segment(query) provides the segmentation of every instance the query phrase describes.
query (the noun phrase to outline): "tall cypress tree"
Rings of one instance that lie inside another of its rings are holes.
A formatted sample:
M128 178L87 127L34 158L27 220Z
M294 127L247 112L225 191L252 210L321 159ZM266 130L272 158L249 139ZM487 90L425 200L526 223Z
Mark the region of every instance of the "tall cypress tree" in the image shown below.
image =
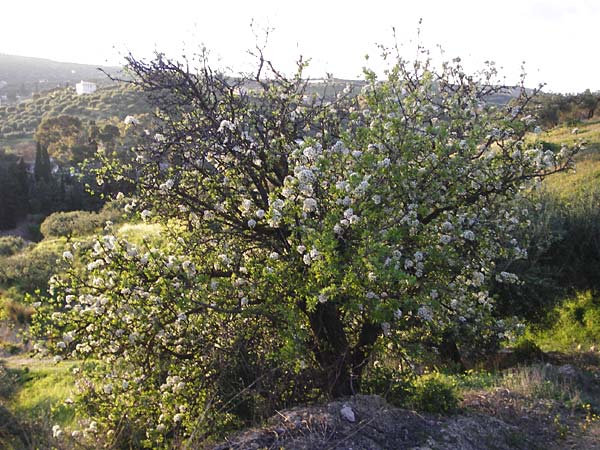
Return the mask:
M16 166L16 180L17 196L19 203L19 213L20 217L26 216L29 212L29 203L28 205L29 197L29 175L27 171L27 166L23 158L20 159Z
M43 180L48 183L51 179L52 176L51 171L51 164L48 152L46 147L37 142L36 145L36 157L34 171L34 177L36 182Z
M11 155L2 154L0 162L0 229L10 229L15 227L21 214L21 203L19 184L17 177L16 162Z

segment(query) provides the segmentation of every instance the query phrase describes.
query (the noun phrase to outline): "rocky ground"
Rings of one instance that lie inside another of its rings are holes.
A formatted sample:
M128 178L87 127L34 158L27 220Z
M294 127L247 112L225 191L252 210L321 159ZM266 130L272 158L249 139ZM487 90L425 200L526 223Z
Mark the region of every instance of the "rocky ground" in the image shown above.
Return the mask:
M211 448L215 450L275 449L296 450L322 449L333 450L374 450L395 449L428 450L489 450L538 449L542 450L585 449L600 449L600 422L593 412L557 399L539 398L501 387L479 391L473 390L465 393L459 410L454 414L446 416L419 413L390 406L382 397L371 395L360 395L323 405L290 409L274 416L264 426L235 435L227 441ZM584 380L581 370L572 365L564 364L551 368L561 372L565 379L584 384L592 390L600 389L597 378L587 372Z

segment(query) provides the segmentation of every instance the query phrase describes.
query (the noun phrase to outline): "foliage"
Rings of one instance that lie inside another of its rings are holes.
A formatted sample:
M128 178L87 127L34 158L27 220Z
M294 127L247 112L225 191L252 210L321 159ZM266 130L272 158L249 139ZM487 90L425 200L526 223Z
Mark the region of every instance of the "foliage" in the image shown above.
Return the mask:
M519 340L512 350L515 360L520 363L538 360L538 361L542 359L543 353L539 346L532 340L527 338Z
M527 261L498 261L498 266L520 275L521 283L510 285L497 285L492 288L499 299L499 311L510 312L538 324L548 320L548 312L574 290L600 290L598 274L600 267L600 248L598 238L600 234L600 191L598 181L600 174L600 165L597 151L590 148L576 160L576 171L552 175L544 181L532 219L532 226L527 230L525 239L530 241ZM597 125L584 126L584 133L591 137L590 147L598 145L600 135L595 136ZM565 135L558 130L551 133L554 142L561 142Z
M0 239L0 256L10 256L22 250L26 246L26 242L20 237L16 236L2 236Z
M541 125L551 127L564 122L576 123L582 120L588 120L593 118L600 102L600 92L592 92L588 89L580 94L548 94L540 95L534 104L535 113L540 119Z
M408 403L417 410L433 413L448 413L454 411L458 406L460 399L458 396L456 386L453 380L449 377L437 372L433 372L416 378L413 384L413 389Z
M43 148L55 159L64 163L71 162L80 162L95 153L97 144L88 136L80 119L76 117L68 115L61 115L56 117L47 117L43 119L37 129L34 137L37 143Z
M28 187L26 170L22 159L17 158L15 155L8 154L0 149L0 200L0 230L14 228L18 220L25 215L27 211Z
M597 347L600 340L600 299L589 291L579 293L559 304L550 314L549 322L553 325L546 327L541 327L528 332L530 338L545 350L573 351L579 349L587 350Z
M407 336L419 334L433 341L449 336L458 341L464 329L469 340L498 340L509 332L509 321L495 321L489 281L516 282L516 275L495 269L495 260L521 258L526 254L514 235L529 224L528 195L532 182L569 166L573 152L566 148L556 153L523 142L532 122L525 109L532 99L525 88L510 106L486 104L485 99L503 90L492 64L475 77L465 75L458 59L435 70L427 58L411 63L384 53L391 61L385 81L366 70L366 87L359 93L351 90L308 95L302 62L293 78L283 77L259 51L257 72L250 78L233 79L211 69L204 58L196 71L158 55L152 63L128 59L135 84L146 89L160 120L139 149L135 162L106 165L97 172L101 179L135 176L141 195L132 201L144 220L164 223L171 238L160 248L116 237L109 228L89 250L74 246L62 254L72 270L53 280L49 296L36 318L50 349L73 357L98 359L111 369L89 373L89 403L95 406L98 420L120 440L134 435L132 430L145 430L147 445L160 445L170 439L213 433L276 406L313 393L336 397L360 391L363 373L374 356L402 348ZM438 410L451 409L455 399L446 384L434 377L418 384L415 402L433 408L433 395L442 395ZM288 380L304 380L284 389ZM243 398L243 410L236 408L238 398Z
M92 121L107 121L115 118L121 122L126 116L149 113L149 108L140 92L127 85L114 85L99 89L93 94L77 96L73 88L57 89L39 95L28 101L21 102L13 106L0 107L0 137L4 136L6 138L18 136L32 137L43 119L67 115L74 116L83 122Z
M64 241L51 240L53 241L47 241L10 256L1 258L0 265L0 283L6 286L13 286L18 287L21 292L33 294L37 290L45 291L48 286L48 281L52 275L58 272L64 267L60 262L60 255L63 253Z
M369 369L365 379L365 392L379 395L385 398L387 402L398 407L409 408L431 413L448 413L454 411L458 406L460 400L458 386L456 377L448 376L438 372L433 372L415 376L414 372L395 369L377 363L375 366Z
M3 303L3 307L5 311L5 315L12 323L20 325L25 325L31 322L31 319L34 313L34 309L30 306L27 306L13 300L5 300Z
M371 366L365 375L364 386L364 392L367 393L380 395L389 403L396 406L403 407L408 406L408 400L413 390L413 385L414 377L412 373L408 373L379 364Z
M41 224L40 231L45 238L50 238L65 237L68 241L74 236L83 236L89 234L102 225L100 215L96 213L85 211L71 211L69 212L60 212L54 213L47 217Z

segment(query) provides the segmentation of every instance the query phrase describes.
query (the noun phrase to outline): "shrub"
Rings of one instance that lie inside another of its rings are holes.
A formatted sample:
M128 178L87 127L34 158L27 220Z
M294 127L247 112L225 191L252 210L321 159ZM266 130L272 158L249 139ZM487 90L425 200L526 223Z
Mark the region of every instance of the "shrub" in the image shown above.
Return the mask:
M98 214L86 211L72 211L70 212L61 212L53 213L44 220L41 225L40 230L45 238L66 237L68 241L75 236L81 236L89 234L102 225Z
M531 339L525 338L526 339L521 339L513 349L513 353L516 360L519 364L535 361L539 361L543 359L543 352L537 344Z
M24 249L26 243L21 237L13 236L2 236L0 239L0 256L10 256Z
M425 412L446 414L456 410L460 401L457 391L456 383L452 379L437 372L433 372L416 378L412 385L412 392L408 401L410 405L414 408Z
M64 242L56 242L58 243L45 242L29 248L22 252L2 259L2 264L0 267L0 283L18 288L23 292L29 293L33 294L36 290L46 291L50 277L61 269L61 264L56 263L62 253Z
M16 324L21 325L26 325L31 323L32 317L35 311L32 307L13 300L9 300L4 302L4 306L6 317L11 321Z
M400 407L407 407L409 399L413 390L413 386L414 376L393 368L386 367L378 364L369 369L365 375L365 382L364 391L367 393L380 395L388 402L393 405Z

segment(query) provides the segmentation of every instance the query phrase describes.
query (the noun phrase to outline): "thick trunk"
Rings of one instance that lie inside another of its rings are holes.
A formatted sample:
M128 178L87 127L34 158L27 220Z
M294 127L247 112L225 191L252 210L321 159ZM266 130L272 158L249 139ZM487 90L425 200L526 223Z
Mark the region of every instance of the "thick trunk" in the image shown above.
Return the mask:
M340 316L340 312L334 303L317 304L314 311L308 314L309 319L314 338L314 353L324 375L324 389L333 398L341 397L355 394L360 392L362 373L370 355L374 344L380 333L381 328L369 323L364 323L355 346L350 346Z
M466 369L456 342L456 339L450 333L446 333L443 337L441 343L438 348L441 359L445 362L453 362L460 371L464 372Z

